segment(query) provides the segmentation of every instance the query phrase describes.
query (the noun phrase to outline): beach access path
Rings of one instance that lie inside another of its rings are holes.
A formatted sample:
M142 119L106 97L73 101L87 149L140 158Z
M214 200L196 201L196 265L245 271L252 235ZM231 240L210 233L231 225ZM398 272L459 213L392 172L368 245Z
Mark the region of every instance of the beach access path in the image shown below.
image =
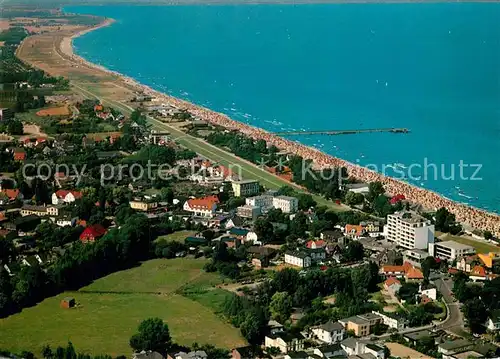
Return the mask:
M59 31L31 36L25 39L17 51L17 57L33 66L41 69L54 76L63 76L69 79L73 90L86 98L94 98L100 100L103 104L113 107L127 115L135 109L129 101L139 89L124 78L88 63L73 55L71 45L71 38L79 34L87 32L91 29L84 26L80 29L65 30L64 27ZM240 158L201 139L190 135L173 126L148 116L148 120L154 130L169 132L172 139L189 149L210 160L228 167L231 166L239 168L244 178L257 180L267 188L276 189L286 185L290 186L301 192L306 192L302 187L287 181L244 159ZM342 211L349 210L349 207L316 195L311 195L318 204L327 206L334 211ZM113 23L110 21L101 26Z

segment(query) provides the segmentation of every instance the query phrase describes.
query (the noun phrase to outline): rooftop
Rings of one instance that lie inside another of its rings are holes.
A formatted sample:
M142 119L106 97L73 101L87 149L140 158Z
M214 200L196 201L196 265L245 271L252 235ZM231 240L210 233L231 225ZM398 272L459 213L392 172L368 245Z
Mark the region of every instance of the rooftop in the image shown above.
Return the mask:
M397 212L389 216L395 217L406 223L418 223L429 222L426 218L412 211L400 211L402 212Z
M460 243L453 241L449 240L451 241L437 242L436 245L437 245L448 248L458 250L473 250L475 249L471 246Z
M329 321L316 327L317 328L330 332L343 330L344 328L344 327L341 323L332 321Z
M473 344L469 340L465 339L460 339L458 340L452 341L448 341L440 344L439 347L446 350L451 350L463 348Z

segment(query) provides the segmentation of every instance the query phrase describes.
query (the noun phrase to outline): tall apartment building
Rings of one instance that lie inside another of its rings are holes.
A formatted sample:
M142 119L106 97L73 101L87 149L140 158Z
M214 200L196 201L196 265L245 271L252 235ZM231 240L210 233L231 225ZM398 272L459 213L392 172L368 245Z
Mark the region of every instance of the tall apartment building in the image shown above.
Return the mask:
M394 242L399 246L408 249L427 249L429 244L434 242L434 225L432 225L430 221L414 212L408 211L402 211L387 216L387 233L386 238L390 241Z

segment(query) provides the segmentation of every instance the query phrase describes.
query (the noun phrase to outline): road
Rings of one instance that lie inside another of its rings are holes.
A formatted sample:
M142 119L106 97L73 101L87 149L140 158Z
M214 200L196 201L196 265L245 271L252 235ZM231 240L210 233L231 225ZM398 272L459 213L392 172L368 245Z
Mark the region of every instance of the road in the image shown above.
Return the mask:
M435 280L434 279L434 283L442 295L447 308L448 312L447 318L438 326L439 329L443 329L447 331L460 336L464 335L464 320L463 315L460 308L460 303L456 301L453 296L451 287L453 283L451 279L447 278L443 278L442 276Z

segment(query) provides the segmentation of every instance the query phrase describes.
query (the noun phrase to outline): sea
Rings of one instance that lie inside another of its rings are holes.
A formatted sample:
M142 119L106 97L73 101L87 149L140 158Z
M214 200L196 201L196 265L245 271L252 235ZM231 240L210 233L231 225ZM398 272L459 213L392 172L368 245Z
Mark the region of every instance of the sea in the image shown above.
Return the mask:
M139 6L123 5L95 6L67 6L65 12L99 15L116 19L114 24L74 39L75 52L88 60L128 76L155 89L229 115L233 119L274 132L320 130L349 130L398 127L410 129L409 134L371 133L332 136L301 134L287 137L339 157L436 192L450 199L500 214L500 3L450 3L299 4Z

